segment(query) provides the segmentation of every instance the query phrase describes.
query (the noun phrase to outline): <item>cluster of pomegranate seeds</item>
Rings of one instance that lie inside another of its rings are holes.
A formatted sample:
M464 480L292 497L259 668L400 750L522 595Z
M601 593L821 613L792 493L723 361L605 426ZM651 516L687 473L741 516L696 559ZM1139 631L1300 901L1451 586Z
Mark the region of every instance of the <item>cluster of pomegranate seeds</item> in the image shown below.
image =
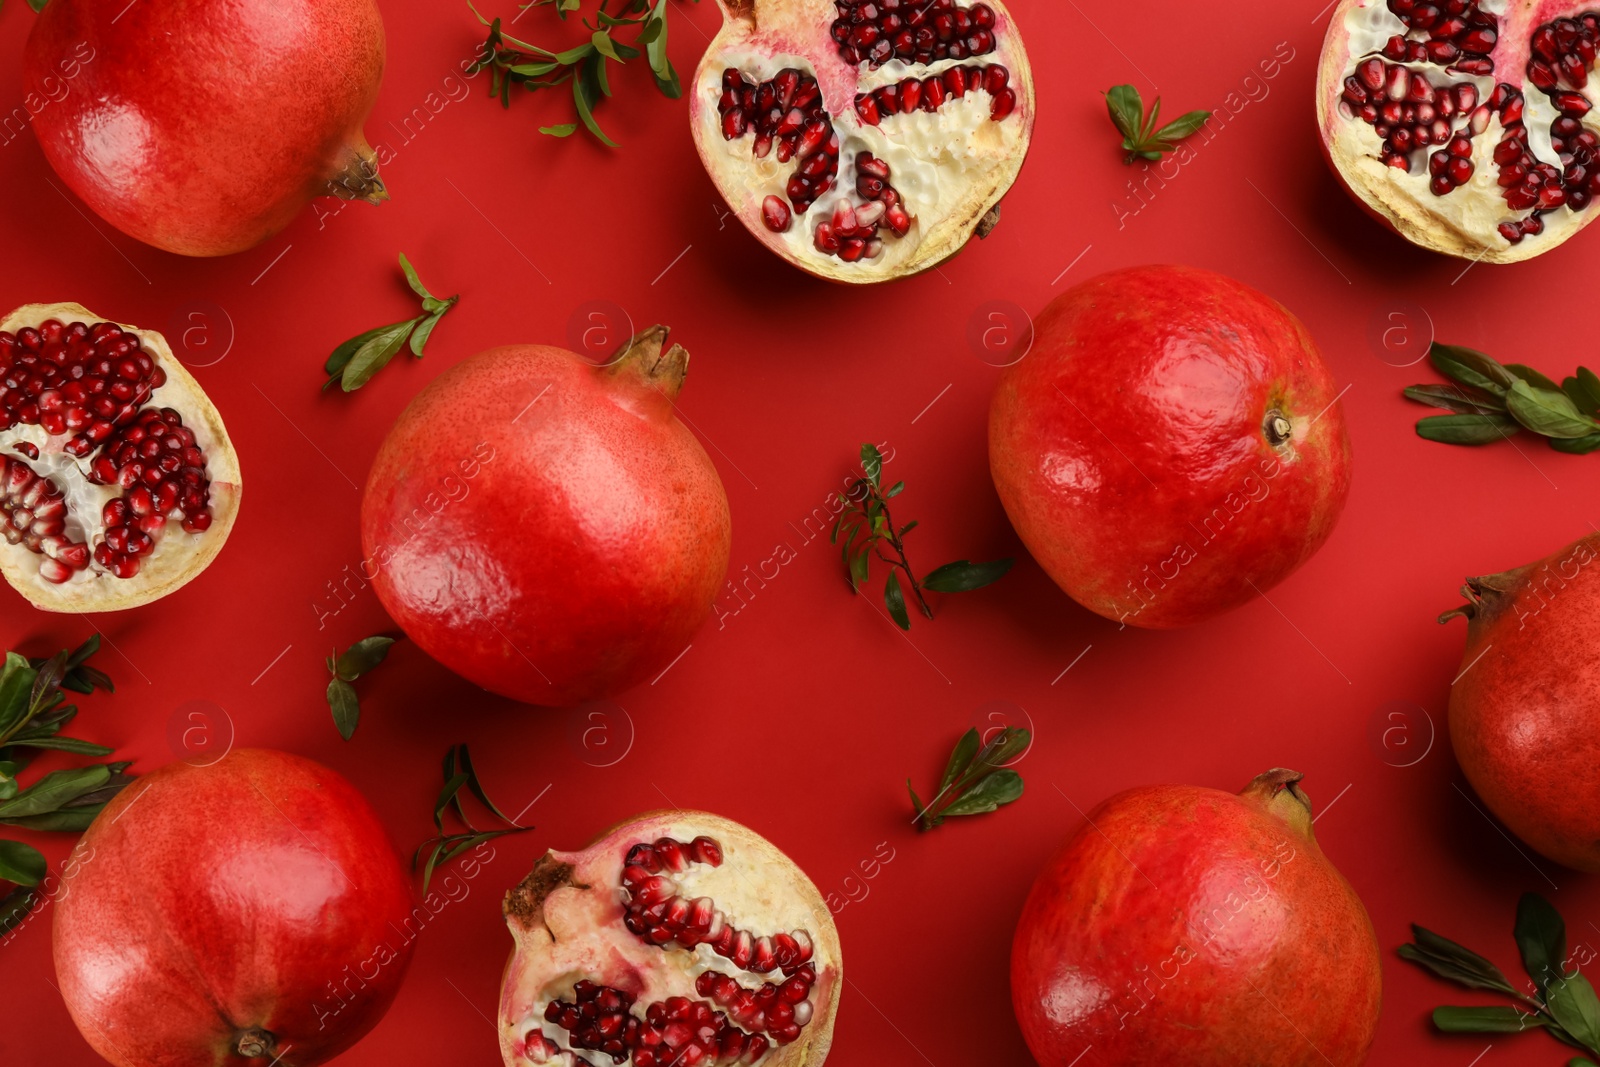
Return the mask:
M838 15L829 29L842 59L851 66L866 62L875 69L894 57L906 63L927 64L941 60L960 60L989 53L996 47L994 10L982 2L963 9L952 0L834 0Z
M856 160L856 192L865 202L855 205L847 198L841 198L828 219L818 223L814 231L813 244L817 251L827 255L834 255L847 262L876 258L881 253L883 244L878 232L884 227L899 238L909 232L911 220L902 203L900 195L889 182L891 173L889 165L869 152L860 152Z
M838 167L839 140L815 79L793 68L785 68L765 82L753 83L735 68L726 68L723 77L723 88L718 105L724 139L735 140L754 132L753 156L761 159L773 154L779 163L799 159L785 190L794 210L803 212L836 182ZM769 197L763 213L769 227L780 233L787 229L790 217L789 205L774 197Z
M858 115L865 124L877 126L885 117L919 111L935 112L948 100L959 98L982 87L992 98L990 111L992 121L1003 120L1014 112L1017 102L1016 91L1009 86L1009 70L1001 64L950 67L942 73L921 78L909 77L896 84L887 85L856 97L855 104Z
M194 533L208 529L212 520L204 455L177 410L142 410L167 377L136 337L110 322L64 324L52 319L38 326L0 335L0 429L36 424L52 436L71 435L62 448L70 456L90 460L88 478L95 483L120 486L126 493L104 505L105 537L93 547L93 559L116 577L131 578L139 572L141 558L155 549L155 538L170 517L181 515L184 528ZM89 564L88 548L65 541L59 528L38 534L40 519L34 507L8 506L13 525L24 511L32 512L37 541L17 539L48 558L40 570L46 580L60 583ZM54 484L40 478L50 491L37 490L55 500L62 496ZM38 459L36 446L18 446L25 458ZM21 478L9 470L18 461L7 460L7 486Z
M1371 56L1357 65L1355 74L1345 79L1342 98L1351 113L1374 127L1384 142L1381 152L1382 161L1401 170L1411 171L1413 151L1439 146L1429 157L1430 189L1436 195L1445 195L1468 181L1473 176L1472 139L1486 130L1495 107L1490 103L1480 103L1477 87L1469 83L1433 87L1425 75Z
M1496 16L1480 9L1475 0L1388 0L1388 8L1407 25L1409 32L1423 35L1424 40L1402 35L1392 36L1383 49L1384 56L1396 62L1429 63L1445 66L1452 72L1475 75L1487 75L1493 73L1494 65L1490 57L1498 39L1498 21Z
M575 983L572 1001L556 1000L547 1006L544 1018L568 1031L574 1048L607 1053L618 1065L631 1057L635 1067L700 1067L753 1063L767 1051L771 1043L761 1035L746 1033L707 1003L674 996L649 1006L642 1019L632 1013L635 997L621 990L584 980ZM559 1055L559 1048L537 1033L528 1041L547 1057ZM588 1062L576 1056L575 1062Z
M816 979L815 967L805 963L779 983L765 982L759 988L752 991L730 976L713 971L705 971L696 979L696 991L727 1011L733 1022L749 1031L768 1034L780 1045L791 1043L799 1037L801 1028L810 1022L813 1010L809 998Z
M46 557L41 563L40 572L47 581L60 584L88 565L90 552L86 544L72 541L64 535L67 511L64 494L52 481L35 473L29 465L20 459L6 458L0 465L0 535L11 545L22 545ZM37 449L27 444L21 453L28 458L37 458Z
M1500 223L1499 233L1512 244L1544 230L1540 214L1563 206L1582 211L1600 194L1600 139L1580 121L1593 107L1581 91L1587 85L1587 72L1600 50L1600 13L1589 12L1576 19L1562 18L1540 27L1531 38L1532 52L1527 68L1528 82L1547 95L1559 113L1550 125L1551 147L1557 153L1561 167L1537 159L1531 152L1522 118L1523 97L1510 85L1500 85L1495 92L1505 95L1511 116L1501 113L1506 130L1494 153L1506 202L1514 210L1534 209L1531 215L1519 221Z

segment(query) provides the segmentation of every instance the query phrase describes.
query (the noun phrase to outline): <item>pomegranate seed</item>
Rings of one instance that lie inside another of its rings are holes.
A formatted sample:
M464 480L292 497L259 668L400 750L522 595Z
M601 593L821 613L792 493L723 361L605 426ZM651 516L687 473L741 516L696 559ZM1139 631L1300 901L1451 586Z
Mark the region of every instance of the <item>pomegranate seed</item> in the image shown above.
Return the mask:
M769 195L764 199L762 212L763 220L767 227L774 232L781 233L786 232L790 227L792 218L789 205L781 198L775 195Z

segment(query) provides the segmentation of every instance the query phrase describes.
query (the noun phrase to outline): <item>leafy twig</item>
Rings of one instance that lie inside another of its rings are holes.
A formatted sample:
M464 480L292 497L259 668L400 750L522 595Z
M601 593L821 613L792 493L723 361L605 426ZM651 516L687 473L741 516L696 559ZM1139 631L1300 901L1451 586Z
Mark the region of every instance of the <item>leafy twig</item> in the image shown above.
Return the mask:
M908 777L907 786L916 814L916 828L923 833L938 828L946 817L987 813L1020 798L1025 786L1019 774L1008 768L1025 755L1031 743L1031 734L1027 729L1007 727L995 733L987 743L982 743L977 728L970 729L957 744L947 765L938 791L927 805L922 804Z
M885 605L899 627L908 631L911 624L906 604L905 587L909 587L921 613L928 619L935 617L923 594L924 590L948 593L971 591L989 585L1005 575L1013 565L1011 559L976 564L963 560L940 566L919 583L910 565L904 547L904 537L919 524L916 520L896 528L887 503L906 488L902 480L885 491L881 489L882 455L871 443L861 445L862 478L856 479L845 493L848 504L835 523L829 540L840 545L852 590L858 592L868 578L870 559L874 556L891 567L885 587Z
M500 19L486 20L469 1L469 7L490 32L469 75L487 69L491 72L490 96L497 96L508 109L512 85L519 85L531 92L556 88L569 82L579 122L539 127L540 133L563 138L577 131L580 122L601 144L617 147L595 120L594 109L602 99L612 97L607 61L620 64L644 54L661 93L673 100L682 96L682 83L667 54L666 0L619 0L621 14L608 13L609 0L601 0L594 25L585 17L580 22L592 33L589 41L563 51L551 51L506 35ZM580 7L580 0L533 0L528 6L554 6L560 19ZM613 37L613 30L638 28L630 44Z
M1433 1012L1433 1024L1445 1033L1516 1033L1540 1027L1561 1042L1593 1054L1600 1054L1600 1001L1590 983L1575 967L1569 975L1565 970L1566 938L1563 918L1545 898L1529 892L1519 899L1514 932L1524 967L1531 979L1529 992L1518 991L1492 962L1456 943L1418 925L1413 925L1414 942L1398 948L1399 956L1465 988L1502 993L1518 1003L1510 1006L1472 1007L1438 1007ZM1568 1067L1595 1067L1582 1057L1569 1061Z
M529 831L533 826L520 826L507 816L491 801L478 778L466 743L450 747L443 761L444 784L435 804L433 818L438 835L419 845L413 856L413 871L418 867L424 849L432 845L432 850L423 869L423 895L426 896L432 873L439 864L447 863L461 853L493 838ZM485 831L478 830L468 818L461 797L462 787L467 788L485 808L504 823L509 828ZM451 808L467 831L459 833L445 833L444 815Z
M1456 385L1414 385L1403 390L1406 398L1453 412L1449 415L1425 417L1417 421L1417 435L1429 440L1460 445L1480 445L1507 439L1523 428L1547 438L1553 450L1582 455L1600 448L1600 376L1582 365L1559 385L1535 369L1521 364L1501 364L1487 355L1469 348L1433 343L1428 356L1436 369Z
M1137 158L1157 162L1167 153L1175 150L1176 142L1191 136L1201 128L1213 112L1200 110L1188 112L1165 126L1157 128L1161 109L1161 98L1157 97L1149 113L1145 113L1141 95L1133 85L1117 85L1106 92L1105 97L1110 118L1123 136L1122 147L1126 153L1124 163L1131 165Z
M360 640L336 658L331 654L325 661L332 677L327 688L326 697L337 729L345 741L350 740L358 724L360 710L358 696L352 683L384 661L396 639L385 636L375 636Z
M409 339L410 349L417 359L423 358L425 345L437 323L460 299L459 294L443 299L436 298L426 289L406 256L401 252L399 262L410 288L421 300L423 314L406 321L372 329L339 345L325 362L325 372L330 376L324 384L324 391L338 381L343 391L349 393L363 386L397 354Z
M0 667L0 824L38 831L82 832L111 798L133 779L125 773L131 763L119 762L53 771L23 789L17 780L36 750L48 749L89 756L109 756L112 748L59 734L77 716L77 706L65 703L67 691L87 695L96 690L115 691L111 678L87 662L101 647L98 633L76 649L47 658L28 659L9 651ZM20 841L0 840L0 879L17 887L0 899L0 932L8 929L28 912L36 897L30 890L43 879L47 865L41 853Z

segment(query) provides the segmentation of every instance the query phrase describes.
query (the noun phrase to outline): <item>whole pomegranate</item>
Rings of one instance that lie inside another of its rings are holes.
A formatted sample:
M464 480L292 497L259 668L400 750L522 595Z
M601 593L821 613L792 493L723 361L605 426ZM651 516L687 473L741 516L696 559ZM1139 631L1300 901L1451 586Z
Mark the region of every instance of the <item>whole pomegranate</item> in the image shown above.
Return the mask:
M0 574L37 608L60 612L97 612L136 607L171 593L204 571L226 542L237 515L242 490L238 460L219 414L160 334L110 322L73 303L22 306L0 321Z
M57 901L54 919L54 960L61 993L84 1039L116 1067L240 1067L248 1062L311 1067L346 1051L377 1024L394 998L410 960L413 942L404 932L413 902L397 856L370 805L343 777L307 759L269 750L235 750L209 766L174 763L132 783L109 804L85 833Z
M38 17L24 50L24 91L52 100L33 121L44 154L65 183L102 218L132 237L167 251L193 256L218 256L249 249L285 227L316 196L330 195L379 203L388 198L360 127L376 100L384 64L385 44L381 19L374 0L332 0L287 4L273 0L177 0L129 5L126 0L53 0Z
M1029 146L1035 115L1033 84L1025 50L1013 20L1001 0L957 4L956 0L724 0L724 26L705 53L691 85L691 125L703 164L736 215L761 242L785 259L818 276L841 282L877 282L926 270L960 250L974 233L983 238L998 221L998 202L1016 179Z
M1470 603L1441 617L1441 623L1460 615L1470 620L1461 676L1450 689L1449 728L1455 754L1469 782L1497 817L1539 853L1575 869L1600 872L1600 710L1600 674L1589 665L1600 638L1600 534L1591 534L1542 561L1502 574L1468 580L1463 592Z
M388 434L370 471L362 506L362 533L369 574L385 607L410 638L447 667L486 689L529 704L569 705L619 692L666 669L707 617L726 572L731 540L729 509L722 483L702 446L673 413L689 356L680 345L663 351L667 329L657 326L630 341L611 363L598 367L565 350L543 346L498 347L447 370L415 399Z
M1101 275L1061 295L1037 318L1031 351L1003 373L990 409L991 470L1002 502L1022 540L1045 571L1077 602L1120 623L1153 628L1185 626L1245 603L1287 577L1325 543L1342 509L1349 489L1349 445L1333 379L1301 323L1279 304L1233 279L1185 266L1146 266Z
M1600 11L1595 4L1544 0L1342 0L1333 13L1319 67L1317 117L1324 151L1335 173L1358 203L1410 241L1425 248L1478 261L1503 263L1526 259L1557 246L1593 220L1590 204L1600 192L1600 137L1585 119L1594 104L1586 82L1600 47Z
M1310 800L1298 785L1301 774L1279 769L1260 775L1238 795L1204 787L1162 786L1130 790L1103 802L1041 872L1025 904L1014 940L1011 967L1013 1003L1025 1040L1041 1067L1353 1067L1363 1062L1376 1030L1380 1006L1380 956L1373 928L1358 896L1320 850L1313 836Z
M814 885L776 846L738 823L702 812L680 810L642 815L608 831L580 853L550 852L506 898L503 910L516 945L505 972L499 1013L502 1051L506 1067L546 1064L631 1064L635 1067L685 1067L760 1063L765 1067L820 1067L829 1050L842 980L841 950L831 914Z

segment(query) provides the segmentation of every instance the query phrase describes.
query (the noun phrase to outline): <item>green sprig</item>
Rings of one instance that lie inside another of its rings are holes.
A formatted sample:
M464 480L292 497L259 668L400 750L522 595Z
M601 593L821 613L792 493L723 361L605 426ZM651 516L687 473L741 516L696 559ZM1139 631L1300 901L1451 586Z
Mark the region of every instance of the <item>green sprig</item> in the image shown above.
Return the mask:
M358 724L360 712L359 699L353 683L385 660L396 639L385 636L373 636L355 643L341 655L325 657L325 663L332 676L327 687L326 697L336 728L344 740L350 740Z
M438 834L417 847L413 856L413 872L421 864L424 849L432 848L423 869L423 896L427 893L432 874L438 865L447 863L463 852L495 838L530 831L533 826L519 826L499 809L488 796L477 775L466 743L450 747L443 761L444 783L433 810L433 820ZM460 792L465 788L491 813L505 824L507 828L484 831L476 828L467 815ZM446 813L453 809L458 821L466 828L464 832L446 833L444 822Z
M976 728L970 729L959 741L948 762L938 790L929 803L924 806L908 777L907 786L916 815L916 827L922 833L939 827L946 817L989 813L1020 798L1024 791L1023 779L1010 766L1021 760L1031 744L1031 734L1027 729L1007 727L997 732L984 744Z
M606 9L612 0L602 0L592 25L588 18L580 20L591 35L589 41L561 51L552 51L512 37L503 32L501 19L486 20L468 0L474 14L490 33L469 73L491 72L489 94L508 108L513 85L535 92L570 84L578 122L538 127L541 133L558 137L570 136L581 126L607 147L618 147L596 121L594 110L602 100L613 96L607 63L623 64L643 54L650 67L659 91L671 100L682 97L682 82L667 54L667 0L621 0L621 14L612 14ZM528 6L552 6L561 20L580 7L580 0L533 0ZM630 43L619 40L612 32L621 29L637 29Z
M862 445L860 455L864 477L855 480L846 491L847 506L836 521L830 536L831 543L842 545L842 557L853 592L858 592L869 576L870 560L874 556L890 566L884 593L885 606L900 629L909 630L911 625L906 598L907 587L924 617L933 619L933 613L923 594L924 590L946 593L967 592L993 583L1007 573L1014 562L1010 559L976 564L963 560L940 566L919 582L910 565L904 548L904 538L919 524L916 520L897 528L891 517L888 501L905 490L904 480L883 491L881 487L882 455L871 443Z
M1469 348L1433 343L1428 356L1434 367L1454 385L1417 385L1406 388L1402 394L1411 400L1453 412L1449 415L1422 417L1415 428L1422 438L1448 444L1479 445L1502 441L1525 429L1545 437L1554 450L1580 455L1600 449L1600 377L1585 366L1559 384L1535 369L1521 364L1502 364L1485 354Z
M1200 110L1188 112L1165 126L1157 128L1161 109L1161 98L1157 97L1150 111L1146 114L1140 93L1133 85L1113 86L1105 95L1108 112L1113 123L1123 135L1124 163L1130 165L1137 159L1159 161L1165 154L1175 150L1176 142L1185 139L1201 129L1213 112Z
M1497 992L1515 1001L1515 1005L1480 1007L1436 1007L1431 1018L1439 1031L1447 1033L1517 1033L1540 1028L1557 1040L1592 1054L1600 1054L1600 1001L1590 983L1575 967L1570 974L1565 971L1566 935L1564 922L1558 911L1544 897L1528 892L1519 899L1513 933L1524 967L1531 979L1529 991L1518 990L1490 960L1421 926L1413 925L1414 942L1399 947L1398 955L1445 979L1469 989ZM1569 1061L1568 1067L1595 1067L1592 1062L1579 1056Z
M339 345L325 361L325 371L329 376L323 386L324 391L338 381L343 391L349 393L363 386L408 343L413 356L419 359L424 357L424 346L441 318L459 302L459 294L442 300L429 292L405 255L400 253L399 263L409 286L421 301L422 314L409 320L369 330Z

